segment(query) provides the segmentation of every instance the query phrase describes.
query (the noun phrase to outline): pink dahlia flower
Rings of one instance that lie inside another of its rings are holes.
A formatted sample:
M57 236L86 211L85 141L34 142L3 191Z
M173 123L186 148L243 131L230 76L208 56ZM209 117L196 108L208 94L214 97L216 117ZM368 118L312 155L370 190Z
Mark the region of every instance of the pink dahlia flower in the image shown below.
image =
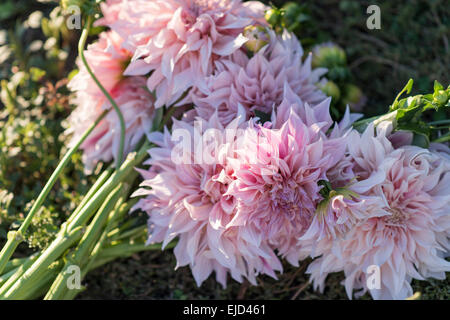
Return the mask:
M123 47L134 53L132 61L126 71L125 75L145 75L151 72L147 84L149 89L156 92L157 100L155 104L157 108L175 103L188 88L214 71L214 62L222 57L230 55L240 48L248 40L242 34L245 27L263 21L263 6L254 1L244 4L239 0L153 0L149 1L139 0L123 1L111 1L102 6L104 17L99 23L110 27L125 39Z
M214 270L218 282L225 287L228 272L234 280L241 282L245 276L255 285L257 274L267 274L275 278L275 271L281 270L281 264L268 243L263 242L256 245L252 238L248 238L238 226L233 226L233 218L235 214L235 197L225 194L232 179L228 158L233 158L236 140L239 135L239 124L237 119L224 128L215 114L209 121L198 118L194 125L178 121L174 122L172 136L167 130L162 134L158 133L152 134L152 140L160 147L149 150L151 157L147 164L152 166L148 171L140 170L145 180L135 195L145 196L136 206L149 214L149 243L163 242L163 247L178 236L178 242L174 251L177 261L177 267L189 265L199 286ZM194 137L205 137L210 132L220 133L212 140L204 139L203 150L195 151L199 144ZM206 149L214 161L208 162L195 159L199 155L204 156ZM179 137L183 139L181 144L176 142Z
M374 299L403 299L413 294L410 283L412 279L422 280L430 277L445 279L445 271L450 271L450 263L444 259L450 247L449 239L450 231L450 196L448 191L450 186L450 161L436 153L415 146L405 146L395 150L388 139L390 128L380 124L376 136L372 125L361 135L353 131L349 143L349 153L352 164L352 169L357 178L354 188L361 196L377 197L379 205L366 212L368 218L357 224L344 237L323 245L321 252L322 256L311 264L308 270L316 286L323 288L326 275L331 272L344 271L346 277L345 282L347 293L350 298L354 289L362 289L361 294L369 290ZM380 287L367 287L369 266L377 266L380 271Z
M331 124L325 122L316 122L308 126L293 110L286 122L278 129L272 129L262 126L247 129L242 142L236 152L238 157L230 162L233 180L226 194L234 196L236 203L236 212L229 226L239 226L241 230L241 236L256 246L266 241L293 265L298 265L298 261L303 258L302 253L302 244L299 240L307 231L315 214L318 203L323 199L320 193L321 188L317 182L321 180L328 180L326 172L336 164L344 154L345 148L345 138L328 139L323 131ZM306 105L306 117L314 116L312 110Z
M103 96L98 95L94 95L87 91L78 91L74 100L72 101L77 107L72 113L69 118L69 125L68 134L73 134L70 144L74 144L81 136L104 111L109 109L111 110L88 137L81 146L83 153L83 161L87 172L91 171L99 161L109 161L116 157L119 149L120 133L120 123L117 115L107 99ZM111 95L119 107L124 117L126 130L124 150L125 154L131 152L141 139L150 129L152 125L154 110L154 100L150 93L145 89L145 78L139 77L130 77L120 81L110 92Z
M362 188L367 181L360 181L356 183L356 175L353 170L352 158L347 152L334 166L327 171L326 175L328 180L327 184L323 186L324 197L316 207L316 212L307 231L299 240L302 246L302 256L306 256L317 257L330 250L335 240L344 238L349 231L356 225L366 220L370 217L386 214L379 202L377 197L371 196L364 196L360 194ZM347 150L349 141L349 137L352 133L351 124L361 116L357 114L351 114L348 107L340 123L336 123L329 135L330 139L345 138L346 144L343 150ZM318 107L314 108L317 114L321 114Z
M136 206L149 214L149 242L163 242L163 247L178 236L175 252L178 267L189 265L199 286L214 271L219 282L225 285L227 273L238 282L247 277L251 283L256 283L256 275L265 274L276 277L275 272L282 269L275 251L296 266L307 254L302 242L298 240L309 230L318 204L323 200L318 180L328 180L327 174L344 155L346 138L338 131L345 131L348 123L342 123L333 131L336 137L330 138L325 134L333 123L328 113L329 99L312 109L299 99L289 107L289 99L296 100L288 94L272 118L272 123L257 125L252 121L243 123L244 115L224 127L216 111L207 121L197 117L195 122L175 121L172 135L168 131L152 134L153 140L160 147L149 150L151 158L147 163L151 168L141 172L145 180L134 196L145 196ZM348 224L354 214L349 208L357 206L342 200L336 200L335 211L350 215L341 224ZM196 157L206 155L214 160L207 163ZM216 137L200 143L201 136ZM174 143L180 137L183 143Z
M123 73L132 55L129 51L122 49L123 40L118 34L112 31L108 31L100 34L97 42L90 44L84 54L90 68L107 91L111 91L123 77ZM69 83L69 88L75 92L82 92L96 97L103 97L103 95L87 71L80 59L77 63L80 70Z
M275 106L279 105L283 101L286 86L299 97L303 103L308 103L313 106L323 101L326 97L316 86L326 69L311 69L311 55L302 63L303 50L299 41L293 34L286 31L281 35L276 35L274 31L269 29L263 30L260 38L267 37L267 44L258 51L250 59L242 52L237 52L229 59L223 59L216 62L216 69L212 75L207 78L204 84L191 91L192 100L197 107L196 112L202 117L207 118L217 111L221 120L225 123L232 121L238 114L241 106L247 117L255 116L255 110L270 114Z
M119 34L113 31L109 31L100 34L98 41L88 46L85 55L88 64L104 88L109 92L120 108L125 119L126 131L124 153L130 152L151 126L154 109L154 99L145 88L146 80L141 77L124 78L123 73L132 55L128 50L122 48L123 40ZM80 71L70 82L68 86L75 93L75 97L71 102L77 106L69 118L69 128L66 133L73 134L70 144L74 144L102 112L112 108L109 102L93 80L82 62L78 61ZM116 113L112 110L94 130L81 146L86 172L91 172L98 161L109 161L117 156L120 138L120 124Z

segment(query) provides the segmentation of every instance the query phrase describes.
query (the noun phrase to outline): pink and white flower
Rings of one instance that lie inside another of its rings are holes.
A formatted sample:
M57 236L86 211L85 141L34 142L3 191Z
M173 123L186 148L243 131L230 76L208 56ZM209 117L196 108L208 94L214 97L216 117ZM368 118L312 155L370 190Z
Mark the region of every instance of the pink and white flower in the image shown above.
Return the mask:
M126 130L124 150L125 154L132 151L144 134L150 130L154 111L154 99L146 89L146 79L142 77L124 77L123 73L132 56L131 52L122 48L123 40L119 34L113 31L108 31L100 34L98 41L88 46L84 53L87 63L99 81L117 103L124 117ZM90 75L81 60L78 61L79 71L67 86L75 93L75 97L70 101L77 107L69 117L69 129L65 132L72 135L70 145L74 145L84 133L105 110L112 109L111 105ZM118 153L120 137L120 123L117 115L113 109L93 131L81 146L86 172L90 173L99 161L109 161L116 158Z
M326 172L336 164L344 154L345 146L345 138L329 139L324 133L331 124L327 122L318 122L308 125L308 118L315 115L307 104L305 114L307 119L303 120L292 110L288 120L278 129L271 129L264 126L258 126L245 132L243 143L237 151L238 158L230 162L234 178L226 194L235 196L237 207L236 212L230 225L242 227L242 236L257 246L265 240L293 265L298 265L298 261L303 258L302 253L302 242L297 240L306 233L315 215L318 203L323 199L320 193L321 188L317 182L321 180L328 180Z
M450 271L450 263L444 259L449 249L450 221L449 209L450 199L448 192L450 185L450 161L428 150L412 146L405 146L395 150L387 137L392 129L380 124L376 136L372 125L361 136L354 131L349 142L349 152L357 180L354 187L362 196L378 197L379 207L375 212L367 212L369 218L354 226L345 237L323 245L321 252L322 256L311 264L308 270L315 285L323 289L326 276L331 272L344 271L346 276L345 286L350 299L354 289L363 289L359 294L366 292L367 268L372 265L379 266L381 274L381 288L368 288L374 299L403 299L413 294L410 283L413 278L421 280L431 277L443 279L446 271Z
M205 84L196 88L191 91L192 100L196 106L196 112L202 117L207 118L217 111L220 118L226 124L233 120L238 114L241 106L247 117L255 116L255 110L270 114L275 106L280 105L285 95L286 87L298 96L303 103L308 103L313 106L323 101L327 98L316 85L327 70L323 69L311 69L311 54L302 63L302 58L304 53L300 43L294 35L285 30L282 35L277 35L272 29L263 30L268 39L267 44L253 55L250 59L242 52L237 52L229 59L224 59L217 61L214 73L206 79Z
M173 123L173 136L166 130L164 134L156 133L151 135L152 141L160 147L148 150L151 158L145 163L152 166L148 171L139 170L145 180L134 196L146 196L135 206L149 214L149 243L163 242L163 247L178 236L178 242L174 251L177 261L177 268L188 264L191 268L194 276L199 286L214 270L217 279L222 285L226 286L228 272L234 280L242 281L244 277L255 284L257 274L266 274L275 277L275 271L281 271L281 263L266 242L256 246L241 236L240 228L229 225L235 214L235 198L225 194L232 179L227 157L233 157L236 140L240 125L237 119L224 128L215 115L207 121L198 117L195 125L179 121ZM212 163L195 161L195 150L182 154L178 144L172 140L177 137L184 137L190 139L183 142L195 149L195 136L202 137L209 129L229 132L212 141L205 140L204 151L212 145L210 156L216 160ZM173 155L180 157L183 161L176 161Z
M332 124L326 121L307 125L293 110L285 122L279 129L257 124L252 121L242 123L243 117L236 119L224 128L216 112L208 121L197 117L195 124L175 120L172 136L167 130L162 134L152 134L153 140L160 147L149 150L151 158L146 164L152 165L148 171L141 171L145 180L135 195L145 196L136 206L149 214L150 242L163 242L163 247L178 236L175 252L178 266L190 265L199 286L214 270L219 282L225 285L227 272L234 280L241 281L245 277L255 285L257 275L264 274L276 277L276 271L282 271L281 264L275 252L288 259L292 264L297 265L301 253L298 238L306 232L315 213L317 203L322 199L317 181L326 178L326 172L336 164L344 152L345 138L328 139L324 132ZM225 133L203 145L201 150L209 150L215 161L211 163L196 161L195 147L200 143L197 137L205 134L212 129ZM187 153L171 140L178 137L189 137L189 146L195 149ZM307 110L303 112L306 123L317 115L306 105Z
M156 0L149 1L138 0L111 1L102 6L104 17L99 23L110 27L125 39L123 47L133 52L133 59L126 71L125 75L145 75L151 72L147 84L149 89L156 92L157 100L155 104L157 108L175 103L187 90L214 70L214 62L223 57L231 55L248 40L241 34L246 26L262 22L264 17L264 6L257 2L249 2L244 4L239 0Z
M84 54L89 66L103 87L109 92L123 79L123 73L132 55L130 52L122 48L123 40L118 34L112 31L108 31L100 34L97 42L90 44ZM103 94L98 87L83 64L80 59L77 63L79 71L70 82L68 86L74 92L82 92L91 96L92 99L102 98Z
M120 134L120 124L118 116L107 99L103 96L91 94L85 91L77 91L75 99L72 101L77 107L68 118L70 126L66 133L73 134L70 145L73 145L105 110L111 110L101 122L97 126L80 147L83 151L83 161L86 172L90 173L99 161L103 161L107 162L116 159L119 150ZM132 151L144 135L150 131L152 124L154 112L154 99L150 93L145 89L146 78L138 77L129 77L119 82L110 92L113 99L114 99L123 115L125 122L125 133L124 156Z

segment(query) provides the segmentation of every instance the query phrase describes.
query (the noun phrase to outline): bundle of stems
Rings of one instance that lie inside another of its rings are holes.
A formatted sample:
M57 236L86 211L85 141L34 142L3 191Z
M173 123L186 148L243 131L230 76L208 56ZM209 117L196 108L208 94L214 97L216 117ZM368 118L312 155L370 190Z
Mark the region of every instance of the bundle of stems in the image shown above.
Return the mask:
M141 224L138 217L125 219L127 214L137 199L130 199L131 189L138 175L134 168L142 163L147 156L151 144L145 141L123 161L125 126L123 116L118 106L93 73L84 56L84 48L93 18L89 17L80 39L78 48L80 57L92 78L113 106L111 112L117 112L121 127L121 137L119 151L115 164L102 172L80 203L70 216L61 226L55 238L48 247L25 258L11 259L18 245L22 242L34 215L38 212L62 171L70 161L72 156L109 111L105 111L90 127L73 147L67 152L41 192L19 229L8 233L8 239L0 253L0 299L32 299L44 297L46 299L73 299L83 288L69 285L75 270L79 270L79 283L88 272L117 258L127 257L144 250L160 250L160 245L145 246L146 226ZM152 130L160 130L170 117L170 108L163 121L162 107L156 114Z

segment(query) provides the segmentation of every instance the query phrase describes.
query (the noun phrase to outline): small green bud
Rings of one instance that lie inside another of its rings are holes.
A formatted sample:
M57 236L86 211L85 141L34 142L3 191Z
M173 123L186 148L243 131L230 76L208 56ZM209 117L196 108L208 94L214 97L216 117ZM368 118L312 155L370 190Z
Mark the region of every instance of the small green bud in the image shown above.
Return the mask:
M440 105L446 104L449 98L445 90L440 90L433 95L434 101L436 103Z
M320 82L318 86L327 96L332 97L332 102L335 103L340 100L341 94L339 87L332 81L327 81L327 82L323 84L321 83Z
M245 44L245 46L249 51L254 53L259 51L262 48L269 43L269 37L267 32L266 29L260 26L249 26L244 29L243 35L247 38L249 39Z
M300 5L295 2L287 2L283 7L284 14L282 18L282 22L283 26L287 28L290 31L300 31L300 28L304 22L305 22L311 19L308 13L305 5Z
M347 60L346 55L344 50L338 46L332 43L326 43L316 46L313 50L313 55L312 64L313 68L321 67L331 69L337 67L347 67Z
M295 22L295 21L300 13L301 14L303 9L298 3L292 2L287 2L283 7L283 8L285 12L285 18L287 22Z
M265 16L266 21L273 27L280 26L281 24L283 14L281 9L276 8L274 7L266 11Z
M367 99L363 94L361 90L355 85L351 84L346 84L343 89L342 102L344 105L349 105L349 106L352 111L360 112L365 104L367 100Z

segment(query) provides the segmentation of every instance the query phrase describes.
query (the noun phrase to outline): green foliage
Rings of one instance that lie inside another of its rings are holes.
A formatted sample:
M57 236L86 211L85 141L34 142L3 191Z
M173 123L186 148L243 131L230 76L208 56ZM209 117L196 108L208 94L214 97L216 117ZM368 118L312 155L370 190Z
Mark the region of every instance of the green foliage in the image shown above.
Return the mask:
M395 129L400 130L409 131L415 133L414 142L423 147L428 147L430 141L443 142L450 141L450 137L449 133L450 127L450 120L427 122L430 111L436 113L440 118L442 114L448 119L450 112L450 85L445 89L439 82L435 81L434 88L434 92L429 94L412 96L399 100L400 96L405 92L408 94L412 91L413 82L412 78L405 87L399 94L390 108L389 112L396 112L395 118L396 122Z
M340 81L347 81L350 75L347 64L347 59L346 54L344 50L338 46L330 43L318 46L313 55L312 64L313 68L321 67L329 70L327 76L330 80L339 82Z
M0 21L4 21L8 19L10 19L24 11L27 7L27 0L5 0L0 3Z
M11 222L10 220L9 222L10 212L10 208L11 202L13 199L13 194L8 192L8 191L0 189L0 237L6 238L7 234L6 228Z
M2 63L0 74L1 83L0 106L0 245L6 238L6 230L17 228L23 220L33 201L42 189L51 172L54 170L66 148L67 137L63 134L64 128L61 121L71 112L68 102L69 91L66 87L67 64L72 69L75 55L68 61L70 49L76 47L77 32L68 32L60 8L50 3L43 11L33 11L22 23L19 19L13 25L13 29L0 31L0 59ZM85 193L88 186L88 180L83 173L79 154L74 157L75 167L65 172L50 196L52 205L46 204L33 220L33 225L26 236L28 244L34 248L45 248L52 239L60 223L79 201L80 195Z
M294 2L287 2L282 8L278 8L273 6L267 11L265 16L267 21L275 30L280 31L283 29L287 29L292 32L300 33L303 29L308 27L308 23L311 19L310 14L308 8L305 4L301 4Z
M303 28L298 34L307 53L315 44L332 41L344 49L347 55L348 67L352 75L350 82L358 86L368 98L366 105L363 111L369 117L385 113L395 97L392 92L398 92L411 77L416 80L413 94L433 91L433 81L437 80L444 84L449 84L450 46L449 30L450 22L450 7L446 0L409 0L387 1L353 0L305 0L300 2L308 7L311 19L307 28ZM367 6L376 4L381 8L381 30L368 30L366 24L368 16L366 12ZM282 0L272 0L266 2L281 7L288 1ZM314 39L313 43L303 40ZM432 118L436 121L444 119Z
M47 247L55 237L59 229L59 221L60 217L54 208L48 209L50 208L42 207L40 211L36 215L33 219L28 234L27 240L28 244L31 248L42 249ZM30 203L26 208L31 207Z
M354 128L361 132L365 130L368 124L375 121L376 125L382 121L392 121L394 126L394 131L406 131L414 133L413 144L426 148L429 147L430 142L450 142L450 85L446 89L437 81L435 81L433 93L423 95L421 94L400 99L404 93L410 94L412 90L414 81L410 79L405 87L399 93L391 105L387 114L366 119L354 123Z
M340 119L348 106L354 111L360 112L366 102L366 98L359 87L353 83L353 77L348 64L345 50L336 44L329 42L323 43L321 36L317 36L319 28L319 23L313 18L310 8L314 7L305 3L300 4L295 2L287 2L281 7L277 7L273 4L267 12L265 17L269 24L278 32L286 29L296 34L304 47L306 48L305 53L307 54L309 50L313 50L312 64L313 68L326 68L328 71L326 75L328 82L323 82L318 85L321 90L328 96L332 97L332 102L331 109L332 117L336 120ZM316 34L313 36L310 35L315 34L309 30L315 30Z

